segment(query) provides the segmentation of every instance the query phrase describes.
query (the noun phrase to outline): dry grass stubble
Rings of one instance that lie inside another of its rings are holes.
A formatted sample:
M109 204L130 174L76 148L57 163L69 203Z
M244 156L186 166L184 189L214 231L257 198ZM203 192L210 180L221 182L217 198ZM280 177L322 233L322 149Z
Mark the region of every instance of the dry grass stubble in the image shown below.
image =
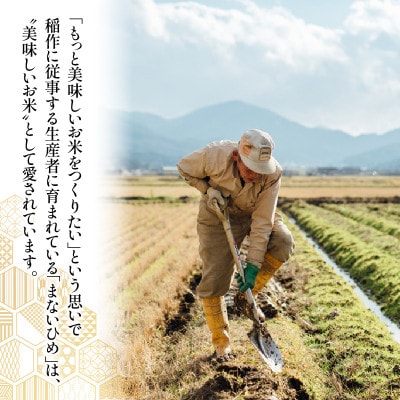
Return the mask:
M127 398L140 399L158 392L160 365L166 366L160 359L165 316L179 307L179 295L186 290L188 285L187 278L197 266L197 235L195 229L195 205L191 204L178 206L165 204L143 205L113 203L110 209L119 225L119 229L113 229L108 243L118 243L118 240L127 240L131 245L107 246L105 252L110 264L108 279L117 285L114 301L119 305L118 322L119 330L117 334L123 349L120 362L123 374L127 377L126 388ZM126 227L135 226L136 222L143 214L147 216L147 220L159 228L156 234L151 230L149 232L150 238L126 234L132 230ZM138 252L135 250L142 240L146 240L150 247L147 251ZM119 231L126 232L124 237L120 238ZM125 261L125 265L121 264L121 259ZM137 236L138 242L134 241Z

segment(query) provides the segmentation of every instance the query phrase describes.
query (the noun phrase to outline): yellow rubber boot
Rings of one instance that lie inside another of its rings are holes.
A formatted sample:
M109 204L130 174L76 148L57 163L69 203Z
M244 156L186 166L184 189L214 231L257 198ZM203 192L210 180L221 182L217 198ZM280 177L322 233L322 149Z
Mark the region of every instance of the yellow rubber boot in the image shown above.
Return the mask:
M283 263L275 258L271 254L266 253L262 265L258 274L257 275L254 288L252 290L253 295L256 296L268 282L274 274L280 267Z
M229 336L229 325L225 302L223 297L202 298L203 308L207 324L212 335L212 343L216 352L217 357L226 357L230 355L231 351Z

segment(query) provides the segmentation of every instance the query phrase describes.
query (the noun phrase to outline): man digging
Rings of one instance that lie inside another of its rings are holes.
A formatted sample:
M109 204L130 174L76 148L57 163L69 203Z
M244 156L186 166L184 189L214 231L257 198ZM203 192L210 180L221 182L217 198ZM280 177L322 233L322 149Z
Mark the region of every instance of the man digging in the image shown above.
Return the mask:
M294 249L294 242L291 234L276 209L282 173L282 168L273 156L274 142L269 134L257 129L253 129L244 133L238 143L226 140L212 143L182 158L177 165L179 172L188 184L199 190L202 194L197 219L197 230L199 238L199 253L202 260L202 278L196 292L202 300L203 308L207 324L210 330L217 360L224 361L232 357L229 335L229 325L224 296L229 290L234 270L234 263L225 232L213 206L215 199L221 209L228 208L232 232L238 247L249 234L249 244L244 272L244 282L240 276L236 275L240 295L250 287L254 296L258 294L281 265L288 260ZM245 304L239 300L236 304Z

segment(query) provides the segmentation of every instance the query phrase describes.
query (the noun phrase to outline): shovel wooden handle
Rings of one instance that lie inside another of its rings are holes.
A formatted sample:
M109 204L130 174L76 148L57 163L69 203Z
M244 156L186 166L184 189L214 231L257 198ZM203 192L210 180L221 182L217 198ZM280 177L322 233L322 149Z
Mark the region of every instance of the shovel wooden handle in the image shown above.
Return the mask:
M283 365L283 361L279 349L265 326L260 323L260 322L254 297L250 288L245 291L247 301L252 309L254 318L253 323L253 329L248 335L251 342L272 371L277 373L281 372ZM216 200L213 201L213 206L218 217L223 225L227 238L237 269L244 282L245 280L244 273L244 269L240 258L240 254L233 235L229 219L229 215L227 209L222 212Z
M219 206L217 200L214 199L213 206L218 217L222 223L225 231L231 252L235 262L236 268L242 278L243 282L245 281L244 269L241 260L239 250L233 235L229 218L228 210L221 211ZM253 313L254 319L257 324L260 324L260 322L254 297L250 288L245 291L247 301L251 307Z

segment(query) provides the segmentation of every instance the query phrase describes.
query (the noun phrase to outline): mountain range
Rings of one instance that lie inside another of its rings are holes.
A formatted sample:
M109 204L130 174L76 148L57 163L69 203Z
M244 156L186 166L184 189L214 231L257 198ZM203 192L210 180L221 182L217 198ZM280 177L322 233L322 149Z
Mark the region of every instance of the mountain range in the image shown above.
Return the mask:
M203 147L210 142L226 139L237 141L245 130L256 128L269 132L275 141L274 156L285 169L303 169L321 167L356 167L381 171L400 171L400 128L381 134L372 133L353 136L343 131L317 127L310 128L289 120L266 109L238 101L231 101L205 107L178 118L167 119L153 114L137 112L109 111L108 115L110 127L106 134L106 142L113 144L107 147L106 154L109 168L118 169L145 169L160 170L164 166L175 166L181 157L195 150Z

